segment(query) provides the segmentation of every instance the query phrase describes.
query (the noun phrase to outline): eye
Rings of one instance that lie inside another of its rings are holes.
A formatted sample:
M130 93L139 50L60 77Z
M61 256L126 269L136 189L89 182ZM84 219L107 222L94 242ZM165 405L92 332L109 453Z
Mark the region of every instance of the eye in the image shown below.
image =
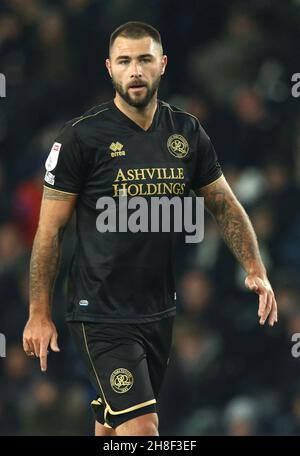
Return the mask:
M146 58L142 58L141 61L141 62L146 63L148 63L152 60L150 58L144 57Z
M129 62L129 60L120 60L119 63L120 64L122 65L130 63Z

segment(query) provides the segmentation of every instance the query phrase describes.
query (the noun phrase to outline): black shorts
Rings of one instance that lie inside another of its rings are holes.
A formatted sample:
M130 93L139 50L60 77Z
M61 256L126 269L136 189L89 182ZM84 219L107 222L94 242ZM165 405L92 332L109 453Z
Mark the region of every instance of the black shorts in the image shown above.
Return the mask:
M156 404L169 358L172 339L172 332L174 317L168 317L155 322L138 324L69 322L69 327L80 355L88 370L90 380L97 392L98 396L91 404L98 422L108 427L114 428L135 417L156 411Z

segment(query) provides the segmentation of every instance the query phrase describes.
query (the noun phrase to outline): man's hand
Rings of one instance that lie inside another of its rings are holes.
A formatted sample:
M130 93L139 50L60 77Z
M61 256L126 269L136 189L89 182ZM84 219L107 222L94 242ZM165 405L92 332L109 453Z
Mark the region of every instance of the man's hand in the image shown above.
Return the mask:
M268 323L272 327L278 320L277 309L277 305L273 290L271 284L267 278L262 278L255 274L251 274L246 277L245 282L246 287L251 291L256 292L259 296L259 306L258 315L260 318L259 322L262 326L269 317Z
M51 319L45 318L35 317L31 317L28 321L25 327L23 334L23 346L25 353L29 356L35 356L40 358L40 366L42 371L47 371L47 361L48 349L49 343L51 349L55 352L59 352L60 350L57 343L57 339L58 335L54 324Z
M73 214L77 198L77 194L71 194L44 187L44 190L40 213L38 228L33 245L30 264L30 296L29 319L25 327L23 335L23 344L24 350L28 356L36 356L40 358L41 371L46 371L47 366L48 345L55 353L60 351L57 344L57 332L54 324L51 318L51 299L56 276L59 268L60 249L63 232L65 227Z
M258 314L260 318L260 324L264 324L267 318L269 318L269 325L272 326L277 322L277 307L276 302L272 288L266 276L265 268L262 261L256 236L252 225L250 219L232 191L224 176L221 176L219 179L199 189L197 193L205 198L205 206L215 219L224 240L245 271L250 271L245 281L245 286L259 295L259 307Z

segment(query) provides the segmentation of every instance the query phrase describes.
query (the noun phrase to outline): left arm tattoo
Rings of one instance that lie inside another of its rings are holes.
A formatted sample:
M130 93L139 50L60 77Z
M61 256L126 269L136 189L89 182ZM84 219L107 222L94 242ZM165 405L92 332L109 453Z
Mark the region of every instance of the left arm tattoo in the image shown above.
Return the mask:
M215 182L205 187L199 191L200 195L204 196L205 206L215 219L224 240L239 262L248 273L257 272L263 275L267 274L261 259L257 239L253 227L249 218L244 209L234 195L224 177L222 177Z

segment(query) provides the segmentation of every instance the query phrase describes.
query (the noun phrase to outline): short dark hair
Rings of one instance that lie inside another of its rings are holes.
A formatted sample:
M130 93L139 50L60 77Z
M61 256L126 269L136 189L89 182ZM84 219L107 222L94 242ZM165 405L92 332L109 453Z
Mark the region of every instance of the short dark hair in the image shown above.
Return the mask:
M110 38L109 47L109 51L110 51L117 37L119 36L131 39L138 39L150 36L156 43L160 45L162 50L162 43L160 34L157 29L148 24L142 22L136 21L130 21L120 26L112 32Z

